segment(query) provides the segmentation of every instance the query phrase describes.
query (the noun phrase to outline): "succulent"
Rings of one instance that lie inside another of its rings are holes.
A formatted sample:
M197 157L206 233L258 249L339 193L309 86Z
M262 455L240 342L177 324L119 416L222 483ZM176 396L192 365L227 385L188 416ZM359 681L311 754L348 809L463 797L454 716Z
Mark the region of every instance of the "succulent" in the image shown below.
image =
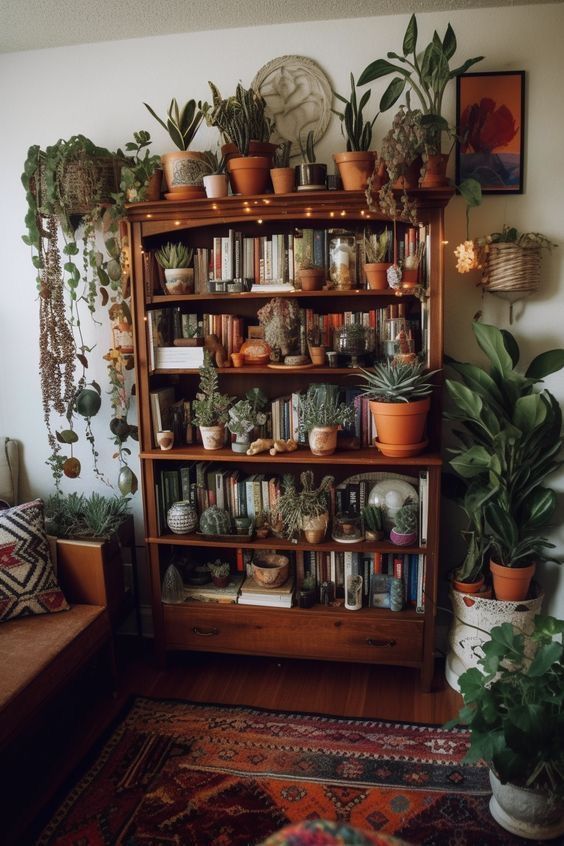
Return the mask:
M228 418L228 410L232 401L231 397L219 393L218 375L216 369L211 363L210 355L206 353L205 365L199 370L200 374L199 390L193 403L193 413L194 423L199 426L209 426L220 425L226 422Z
M206 565L211 573L212 577L222 579L220 578L224 578L230 574L230 564L227 562L223 562L219 559L216 559L215 562L210 562Z
M155 256L158 263L162 268L168 269L185 268L189 267L193 257L193 250L188 248L184 245L179 243L177 244L168 242L157 250Z
M277 147L274 154L274 167L279 168L286 168L290 166L291 142L284 140Z
M129 513L130 499L113 496L104 496L94 492L89 496L73 492L67 495L60 493L50 496L46 503L45 516L48 531L57 537L78 538L92 537L101 538L110 538L117 530L127 517Z
M282 483L283 491L275 504L275 516L281 518L283 522L285 536L289 538L298 537L304 518L321 516L328 511L328 492L334 481L334 477L328 475L323 478L317 488L314 487L314 474L310 470L301 472L300 479L303 488L299 493L296 489L294 476L288 475L284 476Z
M354 421L354 406L339 402L339 389L338 385L312 384L309 388L303 400L300 421L300 430L308 432L313 428L319 426L338 426L349 427Z
M200 530L202 534L209 535L220 535L231 534L231 517L229 512L215 505L206 509L202 514L200 518Z
M371 400L394 403L417 401L430 395L433 387L430 379L437 371L426 372L421 361L409 362L386 361L377 364L370 370L361 369L361 377L366 384L360 386L362 393Z
M267 403L266 397L260 389L254 388L254 393L248 392L245 398L239 400L228 410L229 418L226 425L230 432L241 437L249 434L257 426L262 425L266 422L267 418L266 414L261 410Z
M412 500L408 499L398 510L394 518L394 530L397 534L408 535L417 531L417 504Z
M383 517L382 510L379 506L371 505L367 505L362 511L362 518L365 529L374 533L383 532Z

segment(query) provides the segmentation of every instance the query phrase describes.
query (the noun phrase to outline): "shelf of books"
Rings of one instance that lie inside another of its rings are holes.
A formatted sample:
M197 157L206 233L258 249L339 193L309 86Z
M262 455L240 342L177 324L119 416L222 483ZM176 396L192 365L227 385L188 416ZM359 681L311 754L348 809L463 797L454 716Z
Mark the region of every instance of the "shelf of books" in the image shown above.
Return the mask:
M158 653L181 649L395 664L419 669L423 688L429 689L432 676L441 461L439 390L434 393L425 451L413 457L388 457L373 446L378 433L360 383L360 371L385 358L400 326L403 341L431 370L442 367L442 273L443 213L450 191L419 191L414 194L419 222L390 221L368 211L362 192L323 192L308 194L141 204L129 207L134 298L138 410L146 536L151 577L155 636ZM208 350L215 358L220 390L235 402L257 387L266 399L253 437L271 449L233 451L230 435L219 449L206 450L196 421L200 372ZM312 470L316 485L329 473L327 531L322 539L287 532L277 517L277 505L288 483L296 484L304 470ZM353 411L351 422L339 431L336 451L329 455L313 455L302 422L306 393L316 383L333 386L342 402ZM260 310L275 299L295 301L298 326L293 352L297 366L275 355L257 365L240 353L245 340L262 337ZM415 258L419 269L416 288L369 290L363 274L367 238L385 232L389 262ZM156 251L167 241L184 243L193 253L192 293L168 295ZM401 547L390 540L391 516L405 501L413 504L418 522L416 534ZM270 588L256 582L253 567L269 552L288 563L288 575L281 584ZM379 502L378 490L391 494L383 513L383 537L364 532L365 509ZM299 269L309 261L324 270L323 290L301 290ZM166 519L172 505L185 502L194 522L185 532L172 531ZM214 535L199 522L211 507L227 515L229 530ZM324 364L314 365L309 358L313 337L327 352ZM342 341L352 327L364 340L358 355ZM344 514L362 533L345 538L336 528ZM217 586L205 575L208 565L227 571L226 583ZM161 592L170 567L176 574L176 593ZM174 445L164 451L156 435L171 431ZM272 445L292 443L291 451L279 451Z

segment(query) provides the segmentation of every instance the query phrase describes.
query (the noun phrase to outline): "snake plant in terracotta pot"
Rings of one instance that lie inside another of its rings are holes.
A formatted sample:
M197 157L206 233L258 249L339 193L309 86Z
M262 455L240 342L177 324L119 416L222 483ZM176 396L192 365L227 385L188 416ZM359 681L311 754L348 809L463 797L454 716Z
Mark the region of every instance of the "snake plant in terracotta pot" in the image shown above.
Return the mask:
M166 121L160 118L149 104L144 104L150 113L167 132L171 140L178 150L164 154L162 160L168 192L175 195L174 199L184 199L204 196L203 177L205 170L202 153L188 150L204 118L203 105L191 99L181 109L174 97L170 103L167 113Z
M370 99L371 91L367 89L358 101L354 77L351 72L350 76L351 92L348 100L341 95L334 91L334 95L344 106L342 113L332 108L333 113L340 119L342 133L346 138L346 152L333 154L334 160L339 170L344 190L365 190L368 179L373 172L376 156L375 151L371 150L373 127L379 113L377 113L371 121L364 118L364 109Z

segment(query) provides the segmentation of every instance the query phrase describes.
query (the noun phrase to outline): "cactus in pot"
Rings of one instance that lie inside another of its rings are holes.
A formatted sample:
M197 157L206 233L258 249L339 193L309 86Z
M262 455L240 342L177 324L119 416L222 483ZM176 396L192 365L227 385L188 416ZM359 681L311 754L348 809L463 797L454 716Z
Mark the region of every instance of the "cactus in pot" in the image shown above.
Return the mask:
M397 512L394 519L394 526L390 533L390 540L397 545L409 545L415 543L417 536L417 514L418 506L413 500L408 499Z
M228 511L221 509L218 506L214 505L205 510L200 517L200 530L202 534L209 535L220 535L231 534L231 517Z

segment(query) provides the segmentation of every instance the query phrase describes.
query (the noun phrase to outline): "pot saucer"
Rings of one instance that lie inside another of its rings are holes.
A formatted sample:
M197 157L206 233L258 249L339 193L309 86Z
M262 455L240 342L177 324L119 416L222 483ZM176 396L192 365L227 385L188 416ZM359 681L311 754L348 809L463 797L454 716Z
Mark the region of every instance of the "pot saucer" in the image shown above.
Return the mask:
M398 458L404 458L416 456L426 448L429 442L427 439L415 444L405 444L401 445L395 444L385 444L375 439L374 444L381 453L387 457Z
M185 190L173 192L165 193L164 196L166 200L183 200L203 198L206 196L204 187L193 187Z

